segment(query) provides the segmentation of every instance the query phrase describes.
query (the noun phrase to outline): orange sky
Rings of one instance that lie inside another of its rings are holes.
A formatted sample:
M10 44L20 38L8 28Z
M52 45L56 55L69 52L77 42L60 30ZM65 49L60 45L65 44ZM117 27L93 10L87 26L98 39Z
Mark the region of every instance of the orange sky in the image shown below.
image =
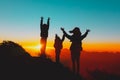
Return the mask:
M91 51L89 52L94 51L101 52L105 51L110 52L120 52L120 43L93 43L83 42L83 43L82 47L83 45L83 50L86 51ZM33 56L39 55L38 54L40 50L40 48L39 50L40 46L39 41L35 41L31 42L22 42L19 44L29 52L32 53ZM48 41L47 44L47 49L54 49L53 44L54 44L53 41ZM64 41L63 44L63 48L68 48L69 49L71 43L67 41Z

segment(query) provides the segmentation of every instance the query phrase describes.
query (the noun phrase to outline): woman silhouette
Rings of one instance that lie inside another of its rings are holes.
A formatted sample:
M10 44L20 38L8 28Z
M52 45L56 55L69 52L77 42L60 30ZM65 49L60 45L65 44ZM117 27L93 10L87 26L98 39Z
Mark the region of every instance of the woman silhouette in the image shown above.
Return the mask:
M72 31L68 31L74 35L68 35L64 29L65 28L61 28L61 29L63 32L65 36L66 37L72 42L70 48L71 53L72 65L73 70L74 74L76 71L79 75L79 71L80 67L79 69L80 65L80 53L82 50L82 41L87 35L90 30L88 28L86 31L82 36L81 33L81 32L79 28L77 27L75 27ZM77 64L76 68L77 66L77 69L75 69L75 68L75 64Z

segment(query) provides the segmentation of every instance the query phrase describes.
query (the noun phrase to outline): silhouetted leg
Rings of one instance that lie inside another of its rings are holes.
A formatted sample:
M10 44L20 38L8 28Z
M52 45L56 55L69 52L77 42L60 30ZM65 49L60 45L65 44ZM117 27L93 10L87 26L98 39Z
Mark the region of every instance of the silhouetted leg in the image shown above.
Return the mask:
M60 61L60 57L58 52L58 58L57 62L59 63Z
M45 57L45 55L46 43L47 39L45 38L41 38L41 46L42 44L41 51L41 55Z
M56 63L58 63L58 54L56 50Z
M57 54L56 62L59 63L59 54Z
M44 45L43 50L45 54L46 49L47 39L44 40Z
M42 46L40 49L41 53L43 52L43 38L41 38L40 43Z
M72 60L72 65L73 71L75 74L75 60Z
M71 51L71 55L72 63L72 69L75 74L75 58L74 53L75 52Z
M80 66L80 61L78 57L77 59L77 74L79 74Z
M60 61L60 51L56 51L56 62L59 63Z
M42 46L41 49L41 54L45 53L44 52L44 48L45 40L44 38L41 38L41 42L40 42Z
M80 52L78 50L77 55L77 74L81 73L80 72Z

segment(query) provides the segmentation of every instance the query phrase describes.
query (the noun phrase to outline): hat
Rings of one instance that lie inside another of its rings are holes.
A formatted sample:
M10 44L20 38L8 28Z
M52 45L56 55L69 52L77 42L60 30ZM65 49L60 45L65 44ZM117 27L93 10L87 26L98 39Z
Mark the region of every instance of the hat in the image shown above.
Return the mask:
M68 32L73 33L80 31L81 30L77 27L76 27L71 31Z

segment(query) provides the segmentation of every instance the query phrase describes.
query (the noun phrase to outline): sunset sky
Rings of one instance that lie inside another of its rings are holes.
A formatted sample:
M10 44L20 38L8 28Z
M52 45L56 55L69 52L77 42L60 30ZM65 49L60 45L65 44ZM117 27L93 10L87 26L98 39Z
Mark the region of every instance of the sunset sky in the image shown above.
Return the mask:
M88 35L83 41L83 48L84 50L93 51L120 51L120 1L118 0L0 0L0 43L4 40L11 40L20 44L24 47L26 46L29 47L33 46L37 47L39 43L40 36L39 33L40 33L39 29L40 21L40 17L43 16L44 18L44 23L48 22L47 21L47 18L50 17L50 25L47 48L48 47L52 49L55 36L55 34L57 34L61 37L62 36L62 32L59 27L64 27L67 32L75 27L78 26L83 34L86 30L86 29L90 29L91 31ZM64 48L69 48L70 44L69 40L66 38L64 42Z

